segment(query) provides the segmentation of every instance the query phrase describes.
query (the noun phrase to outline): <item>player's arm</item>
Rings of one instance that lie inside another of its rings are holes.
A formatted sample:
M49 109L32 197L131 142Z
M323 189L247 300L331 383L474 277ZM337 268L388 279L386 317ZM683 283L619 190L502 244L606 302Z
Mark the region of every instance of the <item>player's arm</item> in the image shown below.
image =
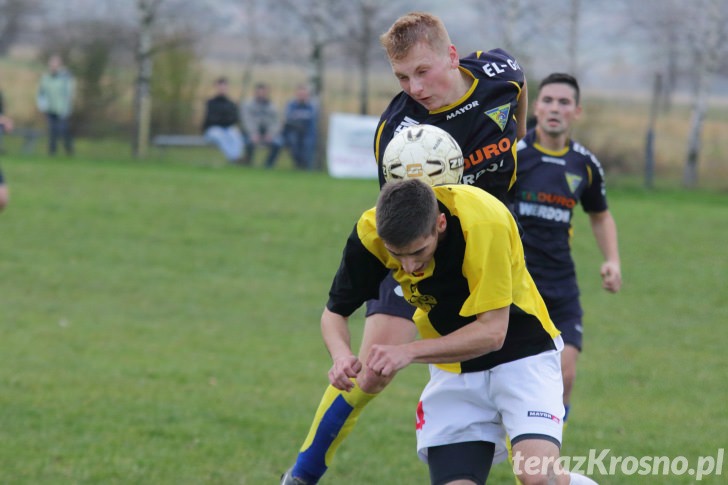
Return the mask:
M7 204L9 199L9 194L7 186L2 181L0 176L0 212L3 211Z
M479 314L475 321L447 335L431 339L424 339L400 345L374 345L371 350L366 364L375 372L384 376L388 376L412 363L449 363L466 361L500 349L504 343L508 327L510 307L504 307Z
M350 338L350 334L348 326L348 318L333 312L325 307L321 319L321 329L324 342L332 359L333 364L328 374L330 383L336 388L340 390L350 391L354 386L350 379L355 377L361 369L362 365L351 349Z
M1 114L0 115L0 129L4 130L6 132L12 132L13 128L13 123L12 119L5 115Z
M516 110L517 130L517 139L519 140L525 137L527 130L528 95L526 78L524 77L523 85L519 97L518 105Z
M611 292L619 292L622 282L620 257L619 256L617 232L616 224L609 210L604 211L588 213L592 230L598 246L604 258L600 270L603 288Z

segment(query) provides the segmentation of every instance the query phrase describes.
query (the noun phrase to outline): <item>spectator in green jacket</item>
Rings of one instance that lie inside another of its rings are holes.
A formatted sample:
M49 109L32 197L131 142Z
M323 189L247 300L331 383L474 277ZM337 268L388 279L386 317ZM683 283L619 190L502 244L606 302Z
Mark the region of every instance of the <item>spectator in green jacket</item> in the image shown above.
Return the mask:
M37 92L37 108L46 115L48 123L49 138L48 151L50 155L55 155L58 141L62 139L65 150L68 155L73 154L73 143L69 121L72 111L75 92L75 79L65 67L60 55L51 55L48 64L48 70L41 78Z

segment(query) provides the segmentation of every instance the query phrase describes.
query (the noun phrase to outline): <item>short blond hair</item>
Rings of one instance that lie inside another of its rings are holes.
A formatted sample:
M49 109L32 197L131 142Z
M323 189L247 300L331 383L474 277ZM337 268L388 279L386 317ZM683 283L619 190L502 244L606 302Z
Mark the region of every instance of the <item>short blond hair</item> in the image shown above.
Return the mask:
M411 48L419 42L423 42L435 50L446 49L451 45L450 37L443 23L437 16L424 12L411 12L397 19L387 31L380 36L380 43L384 48L390 60L399 60L405 57Z

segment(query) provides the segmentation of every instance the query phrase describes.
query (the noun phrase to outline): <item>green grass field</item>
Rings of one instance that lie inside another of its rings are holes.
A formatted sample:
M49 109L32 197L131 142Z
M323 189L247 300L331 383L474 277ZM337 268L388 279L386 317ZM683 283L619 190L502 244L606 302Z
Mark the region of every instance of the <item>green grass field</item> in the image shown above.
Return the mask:
M373 204L378 190L374 181L334 180L322 174L178 162L173 153L158 161L132 162L116 155L73 160L26 156L3 157L2 166L12 192L11 203L0 219L0 484L273 484L295 457L326 382L329 360L319 335L318 320L345 238L359 213ZM599 289L599 255L584 217L577 218L574 247L586 311L587 336L563 453L574 457L609 448L611 456L685 456L694 466L699 456L714 456L728 444L728 384L727 282L728 196L721 194L667 190L645 192L627 183L614 183L610 192L611 207L619 225L625 286L618 296ZM427 375L425 366L411 366L365 412L351 439L343 445L323 484L428 484L427 468L416 459L414 447L414 407ZM697 484L694 476L595 475L600 484ZM513 484L506 465L496 466L489 483ZM726 484L727 463L721 476L707 475L699 484ZM357 313L352 321L354 339L360 338L362 317Z

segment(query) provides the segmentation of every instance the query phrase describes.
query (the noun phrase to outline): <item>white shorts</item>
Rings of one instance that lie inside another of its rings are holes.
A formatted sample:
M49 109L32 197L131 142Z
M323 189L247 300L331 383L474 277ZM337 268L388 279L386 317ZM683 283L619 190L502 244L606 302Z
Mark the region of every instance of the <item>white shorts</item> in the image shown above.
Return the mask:
M471 441L484 441L496 443L494 464L507 459L505 440L506 434L515 440L521 435L535 434L548 436L561 444L564 409L560 353L564 346L560 336L554 339L557 350L549 351L500 365L486 371L457 374L445 371L430 364L431 378L422 393L417 411L417 449L420 459L427 463L428 447Z

